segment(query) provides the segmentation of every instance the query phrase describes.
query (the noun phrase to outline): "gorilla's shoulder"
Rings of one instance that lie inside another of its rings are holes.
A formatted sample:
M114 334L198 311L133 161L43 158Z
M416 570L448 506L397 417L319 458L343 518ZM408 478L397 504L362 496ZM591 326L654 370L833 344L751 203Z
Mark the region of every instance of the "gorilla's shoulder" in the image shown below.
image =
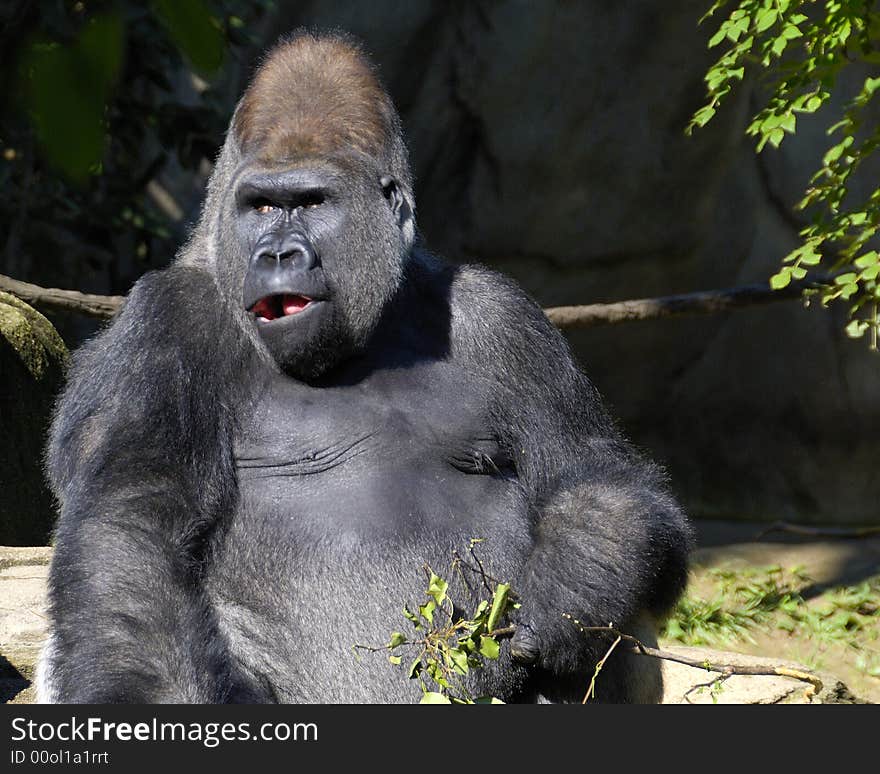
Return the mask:
M214 309L221 301L218 285L212 276L204 269L189 265L173 264L165 268L148 272L140 277L132 287L123 306L120 318L151 310L177 311L182 312L194 310L193 303L202 302L201 311L209 311L208 304Z
M481 333L491 327L494 337L505 338L509 336L530 338L534 336L542 340L555 339L560 335L544 314L540 306L513 278L479 264L465 264L455 268L450 287L449 299L454 327L464 333Z

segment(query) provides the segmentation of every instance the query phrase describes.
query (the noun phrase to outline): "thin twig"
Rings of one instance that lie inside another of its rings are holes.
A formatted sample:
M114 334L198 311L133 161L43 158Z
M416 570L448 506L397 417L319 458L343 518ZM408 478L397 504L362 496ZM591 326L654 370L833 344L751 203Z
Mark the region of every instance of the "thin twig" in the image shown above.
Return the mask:
M622 640L622 636L618 635L603 657L597 663L587 691L581 703L585 705L590 698L595 698L595 689L596 681L605 663Z
M485 636L496 638L505 638L512 637L516 631L516 626L510 625L511 626L501 627L488 632Z
M562 616L570 620L584 633L599 632L622 638L632 644L636 653L718 673L725 679L734 675L779 676L791 677L811 684L813 694L817 694L824 688L821 680L814 674L782 665L774 666L742 665L690 658L679 654L644 645L638 638L621 632L612 626L586 626L568 614Z
M461 557L458 550L453 550L453 565L456 567L464 567L472 573L480 576L483 585L490 595L494 594L495 590L489 583L499 584L503 582L487 573L481 561L474 551L474 547L470 546L469 550L478 567L474 567ZM508 594L511 599L517 599L518 597L514 591L510 590ZM466 584L468 583L461 572L460 575Z

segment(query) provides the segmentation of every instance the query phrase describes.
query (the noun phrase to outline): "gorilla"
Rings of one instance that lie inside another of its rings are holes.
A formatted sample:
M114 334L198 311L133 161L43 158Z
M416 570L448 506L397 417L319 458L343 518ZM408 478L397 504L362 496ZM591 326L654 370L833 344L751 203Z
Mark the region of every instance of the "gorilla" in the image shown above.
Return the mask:
M478 537L485 571L511 584L519 599L498 659L468 674L469 691L509 702L580 702L610 638L581 632L564 613L590 625L613 625L650 643L657 620L676 602L686 578L691 531L661 472L623 439L558 331L514 281L480 266L450 264L422 249L416 232L413 184L398 115L367 57L346 35L299 32L279 43L263 61L235 110L198 223L171 266L140 278L113 323L78 350L55 414L46 466L60 509L50 576L50 634L38 667L38 696L52 702L245 702L370 703L413 702L421 696L418 683L382 656L354 658L356 643L381 644L402 621L401 607L424 594L422 567L446 568L453 553ZM662 689L658 661L618 648L606 662L596 689L600 702L656 702Z

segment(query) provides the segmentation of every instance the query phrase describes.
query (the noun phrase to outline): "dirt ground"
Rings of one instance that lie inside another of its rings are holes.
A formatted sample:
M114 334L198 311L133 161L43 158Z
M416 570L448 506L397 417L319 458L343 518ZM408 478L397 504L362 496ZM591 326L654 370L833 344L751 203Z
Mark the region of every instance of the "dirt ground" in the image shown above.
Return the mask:
M880 534L857 539L813 538L780 533L772 533L756 539L766 525L744 523L697 521L698 544L688 593L698 595L709 588L713 582L711 571L718 568L741 570L779 566L786 568L799 567L812 581L802 593L808 606L819 607L840 587L856 585L880 574ZM812 668L829 672L840 678L855 695L872 703L880 703L880 677L869 674L858 662L866 657L880 665L880 616L876 616L872 627L852 633L851 637L832 641L818 636L805 636L803 630L790 632L776 626L774 620L750 630L751 642L744 638L723 642L724 649L743 653L797 661Z

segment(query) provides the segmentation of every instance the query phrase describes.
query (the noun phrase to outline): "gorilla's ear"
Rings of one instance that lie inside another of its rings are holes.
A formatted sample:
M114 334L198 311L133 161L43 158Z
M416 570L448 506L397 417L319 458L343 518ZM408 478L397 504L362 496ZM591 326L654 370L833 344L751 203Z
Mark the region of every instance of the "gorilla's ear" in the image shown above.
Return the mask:
M387 200L407 244L411 246L414 234L414 215L412 205L396 179L386 174L379 179L383 194Z

